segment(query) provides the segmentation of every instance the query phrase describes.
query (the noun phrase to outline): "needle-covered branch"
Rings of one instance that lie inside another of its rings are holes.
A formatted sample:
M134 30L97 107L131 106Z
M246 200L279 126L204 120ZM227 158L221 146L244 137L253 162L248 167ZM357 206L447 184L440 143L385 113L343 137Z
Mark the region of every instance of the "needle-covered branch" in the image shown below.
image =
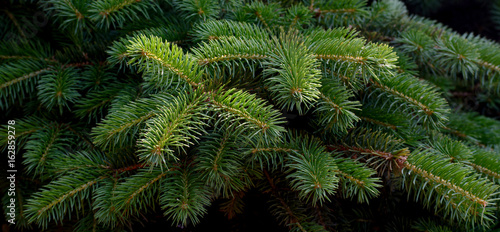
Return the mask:
M206 120L208 116L206 113L207 107L204 102L206 97L197 93L190 95L180 95L172 99L170 103L165 105L158 113L156 116L146 121L145 127L137 143L138 147L138 154L140 161L151 166L159 166L163 167L168 165L171 160L177 160L176 153L180 152L193 145L201 135L205 133Z
M404 165L403 175L404 179L403 184L404 188L411 192L414 198L423 202L426 207L442 212L443 216L467 225L479 222L489 224L494 220L493 209L494 200L493 196L499 187L485 178L479 177L474 171L458 163L451 163L450 159L429 150L420 151L416 149L409 157L407 161Z

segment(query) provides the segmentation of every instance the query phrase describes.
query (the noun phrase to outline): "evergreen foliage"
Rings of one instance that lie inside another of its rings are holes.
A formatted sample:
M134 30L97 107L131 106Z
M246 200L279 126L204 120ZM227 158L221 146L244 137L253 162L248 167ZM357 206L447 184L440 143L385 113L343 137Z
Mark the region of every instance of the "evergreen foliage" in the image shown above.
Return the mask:
M3 1L0 13L0 104L3 122L15 119L17 163L16 222L10 229L22 231L62 229L76 231L129 231L146 226L158 219L171 225L172 230L190 230L204 225L214 210L220 209L231 224L244 214L254 195L264 199L277 225L290 231L373 231L382 228L387 231L488 231L499 227L500 141L500 44L474 34L461 34L433 20L409 14L404 3L397 0L278 1L206 0L171 1L149 0L68 0L30 1ZM405 1L423 12L439 7L442 1ZM9 149L8 126L2 123L0 143L2 151ZM493 21L499 23L500 5L496 0L491 10ZM5 216L10 198L2 183L2 200ZM38 16L26 23L28 12Z

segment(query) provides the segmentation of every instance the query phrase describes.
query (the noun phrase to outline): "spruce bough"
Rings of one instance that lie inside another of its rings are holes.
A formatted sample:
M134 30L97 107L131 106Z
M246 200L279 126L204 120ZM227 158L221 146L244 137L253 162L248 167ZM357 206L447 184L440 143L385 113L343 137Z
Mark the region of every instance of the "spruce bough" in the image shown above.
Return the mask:
M489 116L498 115L497 99L500 93L500 44L472 34L460 34L432 20L408 14L405 5L397 0L368 1L238 1L192 0L182 1L60 0L38 1L8 1L1 17L0 54L0 104L4 121L15 119L17 162L19 169L15 228L20 230L41 229L48 230L63 225L74 231L127 231L145 224L144 215L158 215L174 227L197 227L212 207L219 209L231 220L243 214L248 194L259 194L269 200L269 211L283 228L292 231L344 231L383 228L388 231L485 231L498 226L500 165L500 122ZM40 11L48 23L21 25L20 18ZM4 190L2 199L6 216L9 197ZM37 37L25 33L25 26L34 26ZM7 136L1 137L2 150L7 151ZM456 95L464 94L473 100L465 101ZM7 134L8 126L2 126L2 134ZM484 109L475 113L478 104Z

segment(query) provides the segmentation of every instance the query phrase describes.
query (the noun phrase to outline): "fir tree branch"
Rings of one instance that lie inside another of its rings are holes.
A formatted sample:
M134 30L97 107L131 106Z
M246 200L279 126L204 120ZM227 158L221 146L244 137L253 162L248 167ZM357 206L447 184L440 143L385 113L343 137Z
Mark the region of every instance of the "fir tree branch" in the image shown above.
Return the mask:
M64 145L70 141L68 137L70 137L67 131L62 130L61 126L57 124L57 126L38 131L32 134L29 139L31 139L26 144L26 152L24 155L25 159L23 163L26 167L26 171L36 176L40 176L42 180L48 177L48 173L54 169L54 162L59 159L65 156L64 151L68 148Z
M476 143L484 144L486 146L492 146L500 143L500 121L493 119L470 112L455 112L452 114L450 114L450 120L447 126L451 129L457 131L462 134L468 135L467 140ZM457 135L461 138L463 136Z
M246 152L247 158L250 161L252 169L254 167L256 162L258 162L258 166L262 170L266 168L270 170L274 170L278 168L278 165L281 165L284 161L285 154L294 151L299 151L294 149L287 147L283 144L276 144L276 147L269 147L269 144L261 143L252 144L253 147ZM281 145L283 147L277 147Z
M457 130L455 130L451 128L445 126L443 127L442 128L448 131L454 135L455 135L461 138L468 138L469 136Z
M471 165L472 167L480 172L485 174L496 179L500 179L500 173L496 172L493 171L481 166L474 163L470 163L470 167Z
M162 170L158 168L151 169L139 169L136 173L117 185L113 192L113 196L111 197L111 201L115 206L115 211L117 212L125 218L129 218L133 214L139 215L141 211L146 210L153 205L159 191L160 183L175 169L173 168Z
M404 167L403 164L407 159L410 152L408 148L402 146L401 140L397 139L392 136L379 131L372 132L371 130L363 128L353 131L337 142L337 144L331 144L327 145L328 151L336 151L349 154L351 158L362 160L377 170L379 174L389 173L389 171L396 170L400 170Z
M118 148L132 146L136 141L136 137L139 131L143 127L145 122L157 116L161 107L167 105L173 98L172 94L165 93L154 95L149 98L145 98L134 101L121 107L108 115L106 119L99 123L97 127L94 127L91 133L94 143L104 149L107 150L113 151Z
M209 140L201 143L197 150L197 157L195 158L196 166L194 169L201 172L201 179L205 181L207 186L212 187L215 195L222 195L223 198L234 197L232 192L241 192L251 185L250 178L244 167L242 158L239 154L237 144L242 143L234 137L227 133L212 133L205 137Z
M51 182L43 191L34 194L31 199L28 199L26 209L26 216L29 222L35 222L43 228L47 228L49 221L57 221L62 223L64 216L76 208L77 209L82 209L86 197L96 185L99 182L106 178L106 176L96 176L97 173L81 175L84 173L80 173L70 176L64 176L55 181Z
M181 15L183 15L185 19L190 20L201 20L205 21L211 19L213 19L217 17L220 11L220 7L217 1L211 0L185 0L181 1L179 0L175 0L174 3L177 8L181 11Z
M354 91L358 91L364 88L364 85L362 85L361 81L355 77L351 77L335 72L334 72L330 69L324 66L321 67L323 75L323 76L322 80L326 80L328 79L340 81L342 82L344 86L351 88Z
M53 13L58 23L59 28L63 30L68 29L73 30L74 34L80 33L87 29L88 17L87 13L88 9L88 4L91 2L87 0L82 1L70 0L48 0L50 1L43 2L42 6L46 9L48 9L50 13Z
M315 112L318 116L318 124L325 130L335 133L342 133L353 127L355 122L359 120L359 117L352 111L358 111L360 106L359 102L349 100L354 97L353 93L347 90L346 87L337 81L327 80L329 79L322 79L322 86L320 89L320 97L316 107Z
M24 148L25 143L29 136L36 132L47 128L48 127L55 126L51 122L46 120L46 119L35 116L28 116L20 119L16 119L16 146L20 149ZM3 136L0 140L0 143L2 147L2 150L6 148L8 144L8 136ZM1 134L8 135L8 125L4 125L1 129Z
M132 200L138 195L146 189L151 185L158 181L162 178L168 173L166 172L164 172L152 179L144 185L142 186L134 192L129 196L128 197L125 202L125 205L130 205ZM170 169L166 171L171 171Z
M355 153L357 153L365 155L371 155L376 156L382 158L386 160L395 160L400 158L401 157L405 157L409 154L407 152L403 152L394 154L393 153L377 150L372 149L353 146L337 145L329 145L328 147L333 150L338 151L347 151Z
M406 100L412 104L419 107L420 108L424 111L424 113L430 116L430 115L434 114L434 111L429 108L430 107L424 105L420 102L398 91L382 85L374 81L373 82L372 81L374 87L375 86L377 88L396 96Z
M377 188L382 187L380 178L375 177L376 171L367 167L363 167L361 163L358 163L350 159L342 158L338 156L334 156L334 160L338 168L336 171L339 175L341 186L339 187L339 191L344 197L349 198L354 198L357 194L357 202L369 202L369 199L377 196L381 193Z
M160 203L164 211L164 215L173 220L173 224L177 224L186 225L189 219L191 223L196 224L200 221L199 218L207 212L206 208L210 205L209 197L210 193L197 173L187 167L180 170L175 170L173 175L172 175L162 184L162 193L160 197Z
M329 155L322 153L309 153L309 151L302 151L304 154L295 154L292 152L287 158L287 162L284 166L289 169L287 177L291 180L292 189L298 191L300 198L312 203L315 206L318 202L321 206L324 201L329 201L328 195L332 194L337 187L338 178L333 174L337 168L336 164Z
M120 133L128 128L135 126L140 123L145 121L157 115L156 113L151 112L147 114L127 123L123 124L119 127L112 130L108 132L108 137L111 137L119 133Z
M492 222L492 208L488 206L494 203L492 197L499 187L473 173L472 169L465 167L458 163L451 163L449 158L446 158L441 155L430 150L423 151L415 151L404 164L403 177L404 177L403 186L410 191L415 191L415 198L424 201L424 204L428 207L434 206L434 209L443 212L444 216L458 221L464 224L468 225L476 223L487 225Z
M264 70L264 74L267 76L266 81L272 96L278 106L285 109L290 110L297 109L300 114L304 114L316 102L319 97L320 77L320 71L318 68L319 63L310 55L306 47L300 44L298 36L294 33L290 33L282 36L278 39L273 40L277 49L270 54L270 59L265 63L270 67Z
M390 78L382 78L377 81L372 79L370 80L372 88L376 90L369 94L366 98L370 98L373 94L378 93L378 99L381 99L383 95L389 96L383 102L382 106L383 108L387 103L391 112L393 107L400 109L404 112L413 114L411 120L414 126L418 123L422 123L426 128L435 129L442 127L447 119L449 109L445 99L442 98L434 87L411 76L403 74ZM394 100L391 103L388 99ZM399 103L395 107L395 103Z
M80 119L88 118L88 121L99 121L110 111L109 108L114 108L113 105L119 98L125 96L124 92L132 93L136 90L128 84L112 84L108 85L99 83L103 82L107 82L106 78L101 79L97 76L98 79L88 84L91 86L89 92L84 98L78 99L75 105L75 113Z
M349 0L345 1L336 1L332 2L326 1L316 2L314 5L315 9L311 9L318 19L319 23L324 24L328 28L332 28L336 26L346 26L350 24L356 24L363 20L363 19L368 13L366 9L366 1Z
M431 149L438 153L442 154L452 159L450 160L456 162L461 162L466 164L470 162L473 158L473 151L467 146L461 142L452 139L448 137L441 134L434 133L429 135L428 141L427 141L420 146L425 149Z
M230 74L235 73L236 69L241 69L245 71L249 70L254 76L257 71L255 67L262 66L264 61L269 58L269 53L272 49L269 44L268 40L248 38L226 37L222 37L217 40L211 40L207 43L203 41L198 47L191 49L200 66L204 66L213 70L220 70L223 66L230 70Z
M165 106L165 108L161 109L157 116L151 119L146 122L146 127L142 136L143 138L138 141L138 155L140 160L151 167L158 166L162 167L167 165L167 161L171 158L178 160L173 151L181 151L186 147L193 145L200 135L206 133L204 127L207 125L205 121L208 117L205 113L206 109L203 104L205 96L198 94L194 94L191 96L181 95L177 98L173 98L171 103Z
M83 191L84 190L97 183L99 179L103 179L105 177L100 177L100 178L93 180L90 181L86 183L71 191L70 191L56 199L48 205L44 207L37 211L37 214L40 215L44 214L48 209L50 209L57 204L58 204L66 199L66 198L71 197L79 192Z
M309 24L311 21L313 16L311 12L308 8L303 5L294 5L287 9L287 17L292 18L291 22L285 22L289 24L288 28L291 30L294 28L300 29L305 25Z
M55 107L59 107L59 113L62 114L63 112L63 108L69 108L69 104L74 103L76 98L78 98L82 95L77 91L77 87L79 80L79 76L74 68L59 68L50 71L42 78L37 87L38 91L38 98L43 106L50 110Z
M116 202L112 201L113 195L119 182L110 178L109 179L104 180L98 188L94 190L93 194L93 198L92 209L94 212L92 225L95 227L98 225L102 225L112 227L110 228L115 228L122 224L126 224L127 218L123 216L120 212L116 210Z
M3 10L7 15L11 21L12 21L19 32L20 35L25 39L27 38L18 21L12 13L6 9L3 9Z
M171 84L173 80L171 78L176 77L180 78L192 86L197 87L201 84L202 78L202 74L195 60L192 59L191 56L186 56L179 47L170 43L162 41L160 37L153 36L147 37L142 35L138 37L134 37L133 41L127 48L127 56L130 57L129 64L133 64L138 66L139 70L143 70L152 75L148 81L158 82L167 86Z
M366 83L371 77L377 80L381 77L386 76L392 76L392 70L395 66L397 58L391 47L381 44L366 43L365 40L357 38L321 38L321 37L310 46L310 52L318 59L322 61L323 70L327 68L336 73L339 73L345 76L350 76L353 78L357 78L359 74Z
M255 96L242 91L236 91L235 88L224 92L220 91L209 93L209 105L212 107L209 109L218 115L215 124L218 127L228 128L225 130L233 130L234 134L248 133L248 140L256 136L264 141L270 142L279 138L284 129L280 124L282 123L281 114L270 106L265 104L263 100L256 98Z
M19 77L8 81L1 84L0 86L0 90L6 88L23 81L34 77L38 77L41 74L45 72L50 70L49 68L45 68L39 70Z
M493 151L486 148L478 148L476 147L473 151L473 158L470 163L466 163L471 166L479 172L484 174L492 178L494 182L499 183L500 177L500 155L498 151Z
M264 4L263 2L258 1L254 1L249 4L245 5L245 7L241 10L246 13L246 16L251 19L259 25L269 30L273 27L281 24L280 18L274 16L282 14L283 10L279 4L272 2L268 4Z
M132 20L138 20L142 17L149 19L149 11L156 11L159 7L155 1L145 0L102 0L93 2L90 6L88 11L90 15L89 16L92 20L97 22L97 26L103 28L108 28L112 25L115 27L121 26L127 19Z
M285 156L286 179L290 179L290 184L293 190L299 191L299 198L312 203L315 207L318 203L321 205L326 201L330 201L329 196L337 189L339 180L334 173L338 169L334 160L325 150L325 148L317 138L292 132L288 134L288 139L285 143L288 147L292 147L299 151L292 151Z
M406 168L416 174L421 176L426 179L433 181L446 187L462 195L467 198L471 201L479 204L485 207L489 204L486 200L482 199L467 191L458 186L454 185L450 182L441 178L441 177L433 175L432 173L428 173L428 172L408 163L405 163L405 168Z

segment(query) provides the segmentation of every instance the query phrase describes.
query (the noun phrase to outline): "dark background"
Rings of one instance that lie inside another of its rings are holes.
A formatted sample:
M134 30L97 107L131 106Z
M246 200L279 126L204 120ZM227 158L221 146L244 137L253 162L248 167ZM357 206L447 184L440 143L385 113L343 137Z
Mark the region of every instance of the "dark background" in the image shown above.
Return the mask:
M472 32L476 35L480 35L496 41L500 43L500 22L495 22L493 21L491 12L493 3L499 0L403 0L407 6L410 13L419 15L434 19L460 33L468 33Z

